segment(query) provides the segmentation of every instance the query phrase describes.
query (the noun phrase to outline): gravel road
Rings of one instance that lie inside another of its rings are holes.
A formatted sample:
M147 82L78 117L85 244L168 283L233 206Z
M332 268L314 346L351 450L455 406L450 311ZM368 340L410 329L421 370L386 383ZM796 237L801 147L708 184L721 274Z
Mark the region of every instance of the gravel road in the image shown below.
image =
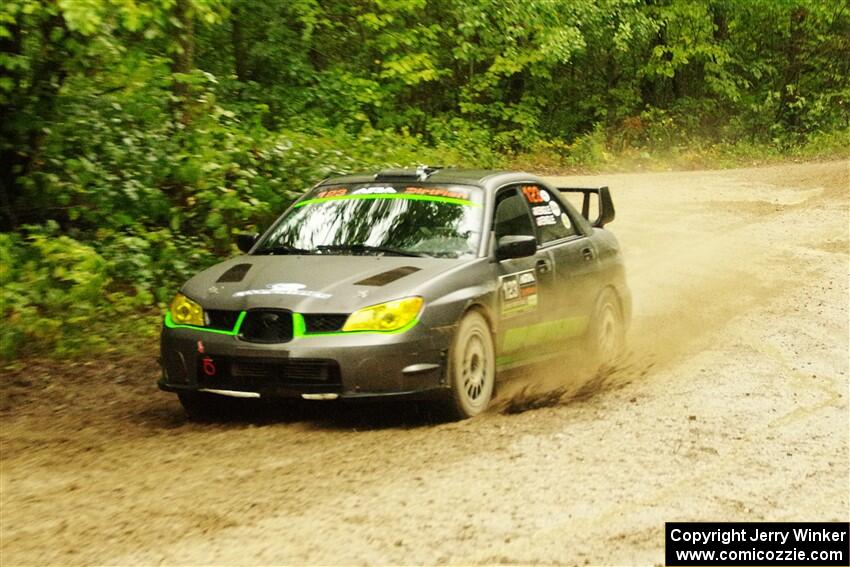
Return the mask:
M64 365L32 360L22 370L3 372L0 411L0 562L3 566L101 564L414 564L455 563L662 564L664 521L727 520L848 520L850 492L848 389L848 275L850 242L848 161L748 169L558 178L562 182L611 185L618 216L611 226L623 245L636 307L628 358L612 374L585 386L569 362L522 371L501 394L502 409L469 421L441 424L403 404L342 406L323 402L265 409L253 420L214 424L189 424L173 397L156 391L156 346L129 359L102 358ZM558 399L537 394L566 385L579 393Z

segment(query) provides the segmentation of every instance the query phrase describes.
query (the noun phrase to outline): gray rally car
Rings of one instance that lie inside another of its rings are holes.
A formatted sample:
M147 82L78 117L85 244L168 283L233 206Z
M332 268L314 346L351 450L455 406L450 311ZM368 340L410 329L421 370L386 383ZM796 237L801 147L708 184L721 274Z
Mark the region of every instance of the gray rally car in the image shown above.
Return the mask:
M561 355L571 341L587 347L582 354L604 363L619 354L632 311L618 240L604 226L615 217L608 188L556 188L528 173L423 168L326 179L296 201L263 235L239 237L240 255L209 268L187 282L168 308L161 337L162 389L176 393L190 416L207 416L220 410L227 397L255 398L280 396L326 399L408 395L421 398L439 398L455 418L473 417L489 406L498 370ZM573 194L581 214L565 197Z

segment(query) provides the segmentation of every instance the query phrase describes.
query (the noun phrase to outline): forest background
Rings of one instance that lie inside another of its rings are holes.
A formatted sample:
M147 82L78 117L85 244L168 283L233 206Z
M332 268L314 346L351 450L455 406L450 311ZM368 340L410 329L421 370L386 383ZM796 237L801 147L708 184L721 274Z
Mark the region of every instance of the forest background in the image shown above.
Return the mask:
M300 193L327 175L379 167L427 164L524 169L538 173L727 167L783 160L847 157L850 146L850 4L845 0L51 0L6 0L0 8L0 223L0 360L35 355L66 357L131 347L156 335L164 306L190 274L235 252L234 234L262 230Z

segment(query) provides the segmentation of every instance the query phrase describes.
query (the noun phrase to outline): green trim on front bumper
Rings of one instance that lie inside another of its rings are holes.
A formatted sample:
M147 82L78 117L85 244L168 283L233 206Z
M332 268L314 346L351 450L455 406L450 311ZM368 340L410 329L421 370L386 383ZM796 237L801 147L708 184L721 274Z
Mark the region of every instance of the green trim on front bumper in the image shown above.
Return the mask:
M165 316L164 325L168 328L182 328L214 333L222 334L230 336L234 336L238 335L241 325L246 315L247 311L241 311L232 330L223 330L191 325L183 325L174 323L171 316L171 313L167 311Z

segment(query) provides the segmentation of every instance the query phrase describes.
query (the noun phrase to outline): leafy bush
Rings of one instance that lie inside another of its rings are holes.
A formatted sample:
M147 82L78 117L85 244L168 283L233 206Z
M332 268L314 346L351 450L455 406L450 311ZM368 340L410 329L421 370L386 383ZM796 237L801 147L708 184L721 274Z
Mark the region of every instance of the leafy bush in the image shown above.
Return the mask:
M159 101L168 100L165 82L152 80L139 87L101 96L85 91L85 83L63 99L61 116L44 135L42 165L22 180L29 194L30 215L52 218L41 225L29 225L14 233L0 233L0 257L2 261L3 325L1 356L11 358L18 354L50 351L62 355L105 346L116 329L107 322L163 307L186 279L202 268L236 252L233 242L236 232L263 230L298 195L323 178L357 169L435 163L496 163L485 147L483 159L474 146L430 148L410 133L363 128L355 135L342 129L269 131L250 115L238 116L217 103L212 79L202 75L192 84L196 99L192 129L185 129ZM157 327L149 317L142 322L148 335Z
M0 258L3 266L0 282L2 289L2 310L6 323L2 328L0 353L7 357L31 343L53 345L58 354L99 343L103 339L94 333L87 333L98 306L113 302L107 291L111 281L106 260L91 247L66 236L57 234L58 227L53 223L45 227L28 227L29 234L25 241L15 234L0 234Z

